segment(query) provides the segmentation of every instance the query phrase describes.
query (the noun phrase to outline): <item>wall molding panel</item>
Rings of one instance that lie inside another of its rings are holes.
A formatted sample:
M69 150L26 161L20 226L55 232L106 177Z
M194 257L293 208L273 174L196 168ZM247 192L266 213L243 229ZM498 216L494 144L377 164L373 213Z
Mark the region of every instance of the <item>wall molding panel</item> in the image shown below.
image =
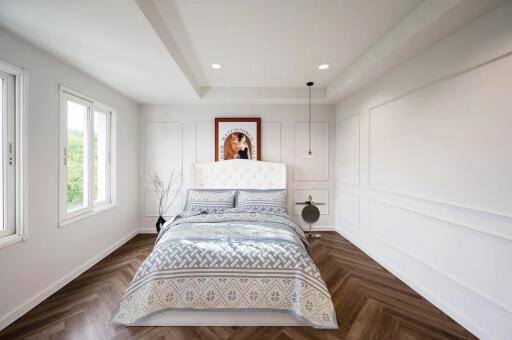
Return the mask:
M508 312L512 313L512 298L508 302L511 306L504 305L501 300L492 297L478 289L469 285L462 280L433 264L429 263L412 252L404 249L384 236L379 234L377 230L378 228L373 222L374 217L373 213L375 204L389 207L393 209L402 210L410 214L414 214L419 216L422 218L430 219L438 223L446 224L450 228L455 228L468 233L472 233L481 234L481 232L473 230L446 220L402 207L378 200L370 199L369 212L370 210L369 227L369 231L372 236L386 243L401 252L413 258L424 265L429 267L453 281L479 295ZM500 239L504 242L508 242L508 240ZM385 234L389 236L389 232ZM472 243L471 246L475 246Z
M391 103L398 100L411 95L421 90L432 86L445 81L455 78L464 74L485 66L492 63L508 57L512 56L512 51L508 51L498 56L490 58L479 63L475 65L470 66L460 71L449 74L438 78L416 87L415 87L400 94L384 101L376 105L371 106L369 109L372 110Z
M143 192L143 201L144 207L143 211L144 217L158 217L158 204L151 178L152 173L157 173L166 184L169 174L164 174L173 169L180 172L185 177L185 173L183 167L183 125L181 122L169 121L149 121L144 123L144 183L142 184ZM182 194L178 193L176 200L170 208L165 216L172 216L179 212L182 205Z
M308 122L295 122L293 131L294 133L294 168L293 177L295 181L329 181L329 122L315 121L311 123L311 146L314 159L304 159L308 149Z
M199 163L206 162L211 162L215 161L215 156L213 146L215 142L215 132L214 134L215 125L213 121L207 121L205 122L198 122L195 124L196 140L196 156L195 161ZM201 136L202 140L199 140Z
M181 122L159 121L150 121L145 123L144 127L145 131L144 156L144 169L145 183L152 183L151 177L153 173L158 174L164 181L168 175L166 175L167 169L175 169L179 171L183 174L183 125Z
M432 203L430 204L442 205L453 208L459 209L463 209L471 212L478 213L495 216L497 218L503 218L512 221L512 215L501 213L496 212L480 208L462 205L457 203L440 200L413 195L394 191L376 187L371 187L370 190L377 192L385 193L404 197L417 200ZM508 237L509 236L503 236Z
M360 148L361 140L361 124L360 113L356 114L347 116L339 119L336 123L337 134L336 135L336 166L337 172L335 181L354 186L360 186L360 176L361 146ZM350 181L350 174L345 175L346 172L350 172L349 165L357 165L356 169L352 170L356 176L355 180ZM357 119L357 123L352 125L352 132L351 130L350 121L354 120ZM348 136L354 137L350 141L342 140ZM357 129L353 129L353 125L357 125ZM355 132L358 136L350 136L354 134ZM342 126L346 124L349 126Z
M338 184L337 189L337 198L336 205L337 203L336 215L339 220L341 226L348 226L352 228L360 228L361 212L361 198L359 194L349 191L343 190Z
M478 232L484 235L506 240L512 241L512 219L509 217L453 205L396 193L373 189L371 189L369 195L371 201L381 202L389 205L398 207L447 222L454 224L472 231ZM482 228L483 224L487 228Z
M262 160L272 162L281 162L281 146L282 142L281 135L281 122L266 121L262 121L261 125L262 151Z
M435 80L384 102L368 109L368 169L368 187L372 190L386 192L431 202L455 207L493 215L500 217L512 218L512 212L497 211L491 208L436 198L426 195L403 192L380 186L374 184L373 175L373 166L374 162L372 159L373 154L372 150L374 144L372 130L374 115L380 114L374 111L399 101L407 99L411 96L439 85L443 85L447 82L472 73L472 72L479 71L483 68L491 66L495 63L500 62L507 62L508 65L512 65L512 51L494 58L492 58L475 66L467 68L463 71ZM495 72L501 72L498 68ZM512 119L509 121L512 123Z
M158 210L158 201L156 196L156 192L154 190L150 190L145 192L145 217L159 217ZM173 216L181 212L183 205L182 194L179 190L176 199L163 216ZM178 191L174 191L175 194Z

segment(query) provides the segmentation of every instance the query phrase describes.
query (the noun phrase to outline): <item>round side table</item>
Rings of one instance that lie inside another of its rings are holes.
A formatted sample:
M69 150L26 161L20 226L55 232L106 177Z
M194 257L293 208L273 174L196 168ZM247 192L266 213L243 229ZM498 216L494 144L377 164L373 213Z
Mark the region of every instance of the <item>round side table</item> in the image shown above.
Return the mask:
M326 203L314 202L311 195L309 195L308 200L304 202L295 202L296 205L304 205L301 214L302 218L305 222L309 224L309 230L306 234L306 238L319 238L323 235L316 233L312 233L312 224L318 221L320 216L320 212L317 205L322 205Z

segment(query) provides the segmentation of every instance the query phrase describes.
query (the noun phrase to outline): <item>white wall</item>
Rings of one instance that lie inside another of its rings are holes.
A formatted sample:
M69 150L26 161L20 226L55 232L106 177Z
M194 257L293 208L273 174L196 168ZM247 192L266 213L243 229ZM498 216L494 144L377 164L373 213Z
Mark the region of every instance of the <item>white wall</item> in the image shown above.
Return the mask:
M511 102L512 80L512 2L507 2L499 8L443 40L337 105L336 194L337 209L336 224L340 232L475 334L483 338L509 339L512 332L512 124Z
M334 228L334 177L335 107L331 105L314 105L312 111L313 122L312 127L312 148L316 157L313 161L303 160L304 156L307 152L307 105L297 105L201 104L182 104L178 105L141 105L140 135L142 142L140 148L141 199L140 204L141 227L154 229L156 210L153 188L151 182L151 174L156 172L167 179L169 169L182 169L185 183L182 192L168 214L172 214L182 209L186 198L186 190L189 185L191 166L193 162L214 162L214 117L262 117L262 161L284 162L287 166L289 212L294 210L294 199L301 200L310 192L315 200L329 203L323 207L321 218L315 225L318 229ZM151 152L156 146L162 150L157 153ZM302 224L302 219L297 215L297 221ZM324 154L320 150L328 150Z
M8 324L67 282L77 271L84 270L96 260L135 232L137 226L138 188L138 108L135 103L109 88L5 31L0 29L0 59L24 68L28 73L28 132L29 136L28 203L28 240L0 249L0 329ZM58 173L59 83L84 93L115 108L118 112L117 129L117 207L59 229L58 224Z

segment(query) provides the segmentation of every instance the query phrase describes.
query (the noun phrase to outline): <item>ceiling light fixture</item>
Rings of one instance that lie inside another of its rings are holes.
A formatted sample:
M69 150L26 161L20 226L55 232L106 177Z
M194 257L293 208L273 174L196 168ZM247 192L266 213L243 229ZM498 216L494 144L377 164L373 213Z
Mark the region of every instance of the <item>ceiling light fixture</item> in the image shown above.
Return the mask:
M317 67L321 70L323 70L327 69L331 66L329 64L322 64Z
M222 65L217 63L215 63L211 65L212 68L216 70L221 69L222 67Z

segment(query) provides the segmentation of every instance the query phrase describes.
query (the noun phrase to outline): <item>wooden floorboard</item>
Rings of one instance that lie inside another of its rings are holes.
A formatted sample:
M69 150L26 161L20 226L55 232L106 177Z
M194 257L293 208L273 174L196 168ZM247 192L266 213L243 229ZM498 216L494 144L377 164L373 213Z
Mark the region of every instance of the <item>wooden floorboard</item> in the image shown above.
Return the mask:
M474 339L475 337L341 236L334 232L323 232L323 238L312 240L313 257L332 295L340 327L338 330L318 330L308 327L126 327L109 322L117 310L121 297L139 266L152 249L156 235L138 235L5 329L0 334L0 339L149 339L153 340L164 339L274 339L278 340L295 339Z

